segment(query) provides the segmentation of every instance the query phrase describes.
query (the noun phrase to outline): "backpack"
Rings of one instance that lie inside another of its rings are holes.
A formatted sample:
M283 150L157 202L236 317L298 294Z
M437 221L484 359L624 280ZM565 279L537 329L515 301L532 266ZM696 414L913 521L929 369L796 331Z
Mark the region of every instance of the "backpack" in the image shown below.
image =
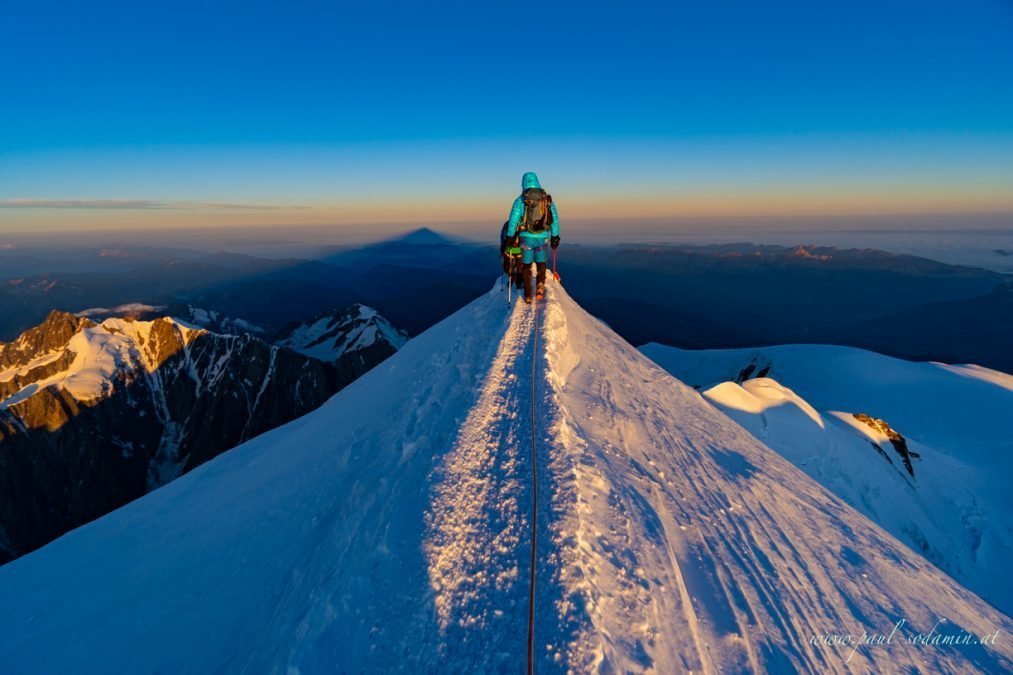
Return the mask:
M534 233L543 233L553 222L551 210L552 198L543 188L529 188L524 190L521 196L525 205L525 209L521 229Z

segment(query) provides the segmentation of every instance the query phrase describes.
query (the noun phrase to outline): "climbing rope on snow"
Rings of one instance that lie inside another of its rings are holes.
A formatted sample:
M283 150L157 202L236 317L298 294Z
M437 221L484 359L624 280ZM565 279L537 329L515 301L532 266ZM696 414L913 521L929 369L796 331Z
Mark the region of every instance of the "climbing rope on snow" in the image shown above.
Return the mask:
M527 646L527 675L533 675L534 669L534 634L535 616L534 605L535 601L536 579L538 516L538 485L536 429L535 422L536 400L536 365L538 349L539 315L539 301L535 301L533 305L534 311L534 321L531 379L531 406L530 415L533 489L532 512L532 527L530 561L528 625Z

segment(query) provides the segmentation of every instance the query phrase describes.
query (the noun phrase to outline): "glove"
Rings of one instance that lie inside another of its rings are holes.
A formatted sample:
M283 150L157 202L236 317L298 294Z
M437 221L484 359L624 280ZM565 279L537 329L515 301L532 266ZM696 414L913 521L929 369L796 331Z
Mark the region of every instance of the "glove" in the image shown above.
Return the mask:
M560 237L558 236L552 236L550 239L550 244L552 249L556 249L558 246L560 242Z

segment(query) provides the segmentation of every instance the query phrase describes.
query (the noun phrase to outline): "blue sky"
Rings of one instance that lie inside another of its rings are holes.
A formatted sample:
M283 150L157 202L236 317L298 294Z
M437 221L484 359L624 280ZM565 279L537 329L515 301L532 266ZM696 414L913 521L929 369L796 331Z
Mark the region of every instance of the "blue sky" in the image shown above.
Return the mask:
M0 29L0 228L94 225L99 209L47 208L68 201L150 200L180 205L175 221L220 223L227 209L207 204L305 208L267 215L229 212L228 223L410 217L434 208L429 195L445 184L463 192L459 217L486 217L485 200L508 199L522 170L535 169L572 201L580 217L615 216L635 200L646 215L857 210L996 210L1013 202L1013 77L1013 3L1003 0L857 2L573 3L358 3L179 2L17 3L7 8ZM117 222L151 223L148 213L117 207Z

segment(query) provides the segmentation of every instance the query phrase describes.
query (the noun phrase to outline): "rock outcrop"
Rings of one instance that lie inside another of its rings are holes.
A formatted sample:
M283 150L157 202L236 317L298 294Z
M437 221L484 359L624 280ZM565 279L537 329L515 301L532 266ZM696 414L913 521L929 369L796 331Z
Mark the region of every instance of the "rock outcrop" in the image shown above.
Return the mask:
M0 563L23 554L68 531L136 498L242 442L315 409L352 378L340 377L333 366L245 335L221 335L183 325L167 317L148 321L109 319L101 323L55 311L44 322L0 349Z

